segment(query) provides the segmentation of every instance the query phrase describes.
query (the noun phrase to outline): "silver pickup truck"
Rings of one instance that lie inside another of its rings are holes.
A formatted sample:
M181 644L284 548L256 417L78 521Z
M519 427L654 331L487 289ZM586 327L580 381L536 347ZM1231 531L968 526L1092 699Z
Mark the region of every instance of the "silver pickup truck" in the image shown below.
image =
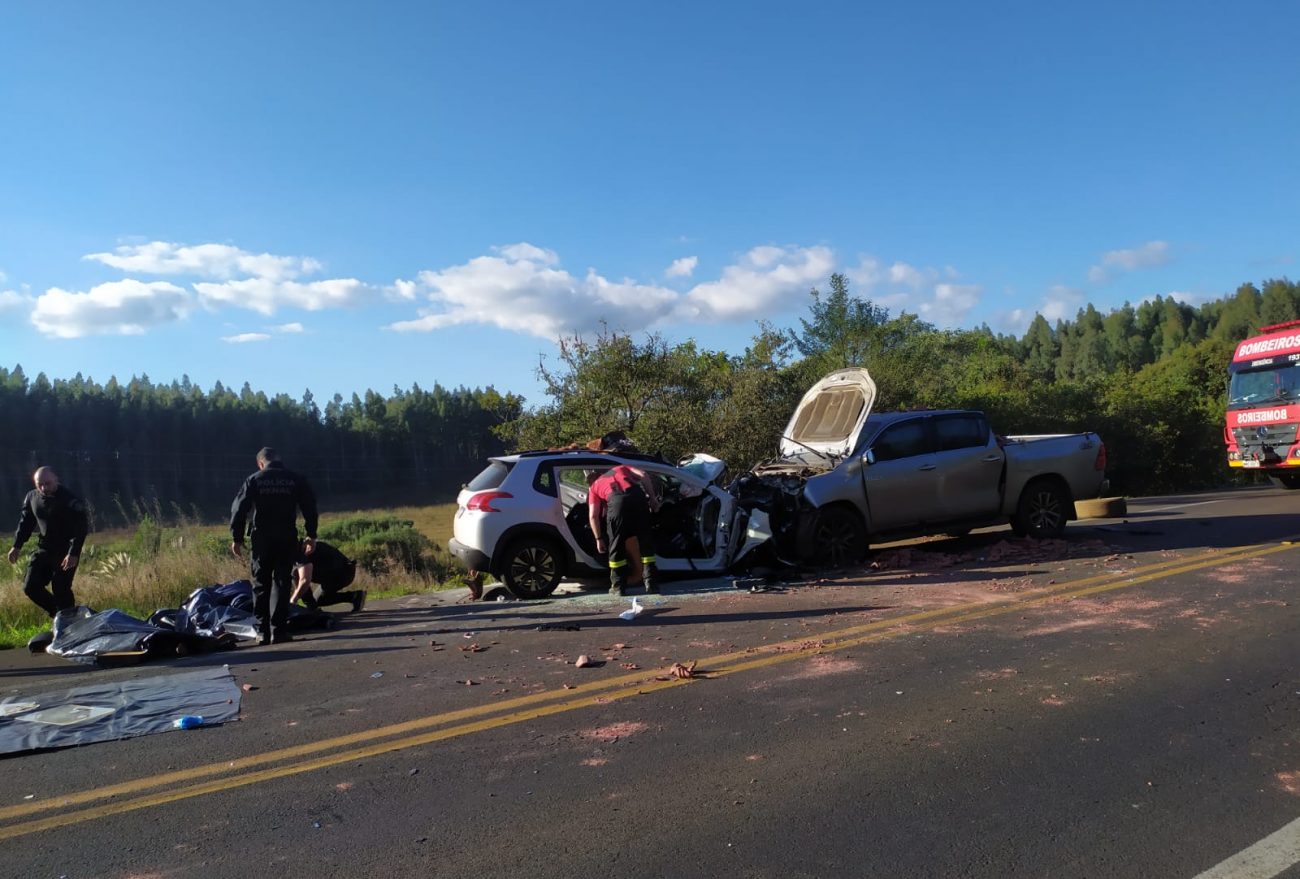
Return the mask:
M1075 518L1074 501L1098 497L1105 485L1106 448L1096 433L1007 437L995 435L982 412L966 410L933 410L872 414L877 388L866 369L839 370L825 377L805 395L783 435L780 458L756 468L733 487L742 504L767 509L778 544L792 544L803 558L837 565L861 559L871 542L921 534L964 533L973 528L1009 522L1017 534L1043 538L1060 536L1068 520Z

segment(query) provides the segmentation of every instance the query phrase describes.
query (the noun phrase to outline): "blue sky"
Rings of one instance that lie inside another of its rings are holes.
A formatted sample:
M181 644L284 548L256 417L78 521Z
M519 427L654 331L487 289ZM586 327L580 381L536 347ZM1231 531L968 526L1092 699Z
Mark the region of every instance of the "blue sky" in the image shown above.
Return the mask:
M940 325L1022 332L1035 312L1068 317L1087 301L1106 309L1159 294L1196 301L1223 295L1245 281L1295 275L1300 246L1300 81L1293 50L1300 17L1296 4L1163 3L1009 4L812 2L506 3L85 3L8 4L0 44L0 364L55 376L190 378L324 399L370 388L495 385L543 403L533 369L560 336L607 326L739 353L763 320L791 327L833 270L847 273L857 294Z

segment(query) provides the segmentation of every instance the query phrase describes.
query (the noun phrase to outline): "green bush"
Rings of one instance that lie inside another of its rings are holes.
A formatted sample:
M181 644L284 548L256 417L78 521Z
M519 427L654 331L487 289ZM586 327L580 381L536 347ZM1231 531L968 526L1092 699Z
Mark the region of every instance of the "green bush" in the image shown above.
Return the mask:
M389 517L351 517L328 525L320 531L319 537L333 544L356 561L361 568L373 575L383 575L398 567L408 573L429 574L439 567L433 558L434 547L431 541L415 529L412 521Z
M163 528L152 516L145 514L138 523L131 542L131 556L151 559L157 556L161 547L163 538Z

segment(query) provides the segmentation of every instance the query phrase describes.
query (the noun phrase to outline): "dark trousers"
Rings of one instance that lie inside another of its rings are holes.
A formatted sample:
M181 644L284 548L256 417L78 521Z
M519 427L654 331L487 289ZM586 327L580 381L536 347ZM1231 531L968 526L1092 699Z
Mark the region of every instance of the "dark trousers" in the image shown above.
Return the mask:
M356 570L356 563L352 562L340 576L327 578L324 582L312 586L303 594L304 604L309 608L315 609L319 607L353 602L359 591L342 591L354 581Z
M290 598L292 592L291 573L300 546L295 536L286 540L259 539L254 535L251 544L251 571L254 599L254 611L262 637L269 637L278 633L287 632Z
M72 586L75 570L65 571L60 568L64 556L43 550L38 550L30 557L24 581L24 591L28 598L53 618L58 611L74 607L76 603L73 595Z
M321 586L315 586L304 594L304 602L306 606L313 609L324 606L353 603L360 591L346 591L328 590Z
M628 538L636 538L639 544L639 556L644 568L645 582L650 583L655 572L655 552L649 503L640 487L634 486L624 492L612 492L607 502L606 522L608 555L612 586L621 589L627 584L630 559L626 546Z

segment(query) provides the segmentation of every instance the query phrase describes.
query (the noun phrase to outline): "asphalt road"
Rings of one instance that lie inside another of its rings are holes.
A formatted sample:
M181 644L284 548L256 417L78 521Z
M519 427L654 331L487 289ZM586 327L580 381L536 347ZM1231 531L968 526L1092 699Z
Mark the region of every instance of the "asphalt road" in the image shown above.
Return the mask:
M877 567L750 593L724 581L670 583L635 622L617 618L629 602L572 592L544 602L457 604L458 593L377 603L333 631L296 643L117 670L92 670L15 650L0 654L0 694L11 697L119 677L146 677L226 663L245 691L240 722L0 759L0 873L14 877L326 876L593 877L1191 877L1300 876L1300 542L1300 493L1259 490L1132 501L1126 520L1073 523L1062 542L1015 542L1007 529L876 549ZM694 677L672 677L670 666L694 662Z

